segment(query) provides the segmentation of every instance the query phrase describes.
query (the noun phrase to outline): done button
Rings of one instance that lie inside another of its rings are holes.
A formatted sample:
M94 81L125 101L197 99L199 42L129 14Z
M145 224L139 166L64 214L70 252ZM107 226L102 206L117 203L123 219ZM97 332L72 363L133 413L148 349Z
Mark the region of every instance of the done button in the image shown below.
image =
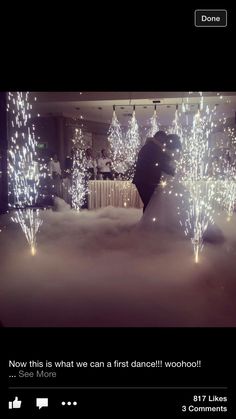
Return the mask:
M196 28L197 27L226 27L227 25L227 10L223 9L215 10L217 9L197 9L196 11L195 9L195 14L194 19Z

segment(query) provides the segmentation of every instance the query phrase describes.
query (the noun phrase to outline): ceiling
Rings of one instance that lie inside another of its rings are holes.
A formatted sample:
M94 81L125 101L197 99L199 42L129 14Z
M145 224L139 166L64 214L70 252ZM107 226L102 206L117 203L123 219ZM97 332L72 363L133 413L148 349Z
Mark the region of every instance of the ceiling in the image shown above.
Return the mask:
M160 125L170 125L173 119L176 106L188 102L190 112L196 112L201 98L199 92L31 92L32 97L36 97L33 108L34 114L40 114L40 116L61 115L66 117L109 124L111 122L113 105L115 105L118 118L121 124L126 126L134 105L135 105L136 115L140 126L147 126L149 118L153 115L155 100L157 109ZM204 102L212 109L216 104L216 119L220 119L222 116L226 118L234 118L236 110L236 92L203 92Z

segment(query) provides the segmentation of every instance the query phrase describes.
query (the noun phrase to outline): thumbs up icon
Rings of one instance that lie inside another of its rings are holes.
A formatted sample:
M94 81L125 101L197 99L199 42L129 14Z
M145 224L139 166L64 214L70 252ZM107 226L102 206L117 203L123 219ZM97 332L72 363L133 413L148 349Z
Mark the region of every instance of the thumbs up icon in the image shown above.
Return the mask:
M19 401L17 396L16 398L15 396L15 399L12 403L10 400L9 405L9 409L14 409L21 408L22 401Z

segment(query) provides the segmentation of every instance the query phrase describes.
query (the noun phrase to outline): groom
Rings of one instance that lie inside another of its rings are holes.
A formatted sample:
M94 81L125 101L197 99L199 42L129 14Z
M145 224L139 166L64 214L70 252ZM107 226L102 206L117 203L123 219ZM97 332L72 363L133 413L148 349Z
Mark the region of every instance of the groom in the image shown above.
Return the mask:
M174 170L171 166L171 158L169 154L164 151L169 141L169 136L163 131L158 131L154 136L147 139L145 145L141 149L139 153L134 176L133 181L143 202L143 212L144 212L151 198L156 187L160 182L161 177L163 172L174 176Z

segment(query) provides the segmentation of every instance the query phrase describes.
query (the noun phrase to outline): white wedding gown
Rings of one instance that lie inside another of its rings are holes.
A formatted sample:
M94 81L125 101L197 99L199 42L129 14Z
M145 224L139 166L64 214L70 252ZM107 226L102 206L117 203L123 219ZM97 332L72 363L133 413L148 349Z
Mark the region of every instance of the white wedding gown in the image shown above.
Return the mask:
M161 183L157 186L138 226L147 231L154 232L157 230L173 234L178 237L183 238L183 237L192 238L193 236L193 230L187 222L189 210L189 200L190 196L183 184L177 178L171 176L165 175L165 186ZM216 224L209 224L207 229L204 234L204 242L207 242L216 244L225 242L223 233Z
M171 176L165 175L164 182L162 182L157 186L138 226L153 230L158 229L163 230L184 236L184 211L186 215L186 210L184 207L184 200L186 194L182 185L178 180Z

